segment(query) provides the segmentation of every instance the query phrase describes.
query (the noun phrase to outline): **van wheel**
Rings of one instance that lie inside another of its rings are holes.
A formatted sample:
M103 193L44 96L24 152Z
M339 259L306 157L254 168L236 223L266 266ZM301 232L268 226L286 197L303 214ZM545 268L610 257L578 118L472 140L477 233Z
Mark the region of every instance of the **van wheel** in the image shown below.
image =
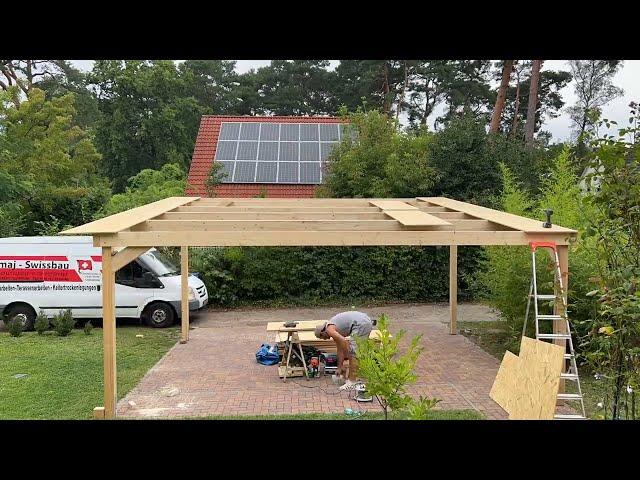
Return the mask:
M147 325L156 328L164 328L173 325L175 318L174 312L171 306L165 303L157 302L150 305L145 309L144 320Z
M22 323L24 331L29 331L33 330L36 317L36 313L31 306L24 304L18 304L7 309L5 320L5 323L8 324L15 319L17 319Z

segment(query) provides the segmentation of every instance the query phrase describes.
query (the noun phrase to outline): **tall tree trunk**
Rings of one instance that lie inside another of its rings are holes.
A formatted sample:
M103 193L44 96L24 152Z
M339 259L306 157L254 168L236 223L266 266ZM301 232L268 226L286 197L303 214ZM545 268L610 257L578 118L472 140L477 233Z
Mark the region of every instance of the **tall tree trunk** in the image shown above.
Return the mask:
M508 135L509 139L510 138L514 137L517 131L518 119L519 110L520 102L520 71L516 70L516 88L515 99L514 114L510 131Z
M404 81L402 90L396 113L396 118L398 121L402 108L402 107L404 100L408 82L408 75L407 64L406 59L403 63L404 67Z
M514 60L505 60L503 66L501 83L499 89L490 124L489 133L497 133L499 129L506 98L506 92L509 84L510 76L513 66Z
M536 112L538 100L538 91L540 79L540 71L542 63L542 60L533 60L530 84L530 88L528 102L527 117L525 127L525 143L528 147L533 145L536 119Z
M389 74L389 70L388 61L385 60L383 66L384 79L383 82L383 111L387 116L390 112L391 108L390 95Z

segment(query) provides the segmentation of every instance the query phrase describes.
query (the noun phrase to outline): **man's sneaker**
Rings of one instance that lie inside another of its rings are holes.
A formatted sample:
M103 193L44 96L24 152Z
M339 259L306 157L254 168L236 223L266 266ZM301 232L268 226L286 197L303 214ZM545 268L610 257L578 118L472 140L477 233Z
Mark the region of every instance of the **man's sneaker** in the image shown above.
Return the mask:
M356 389L358 385L362 385L362 382L354 382L350 380L347 380L343 386L339 387L339 391L351 391Z

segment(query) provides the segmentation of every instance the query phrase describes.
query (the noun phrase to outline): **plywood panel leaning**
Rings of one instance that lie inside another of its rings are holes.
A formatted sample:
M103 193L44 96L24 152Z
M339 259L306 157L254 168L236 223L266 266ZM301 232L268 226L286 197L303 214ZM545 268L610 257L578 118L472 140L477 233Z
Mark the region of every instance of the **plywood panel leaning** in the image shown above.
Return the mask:
M506 352L490 393L490 397L508 413L510 419L530 419L549 420L554 418L556 403L564 357L564 351L562 347L523 336L519 356Z

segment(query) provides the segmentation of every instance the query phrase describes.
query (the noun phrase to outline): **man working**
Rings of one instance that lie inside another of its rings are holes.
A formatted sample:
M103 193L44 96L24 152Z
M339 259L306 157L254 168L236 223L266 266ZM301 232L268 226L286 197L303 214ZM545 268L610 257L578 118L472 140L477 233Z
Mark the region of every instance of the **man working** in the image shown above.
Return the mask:
M340 390L351 390L355 388L357 371L358 366L356 356L357 345L354 337L368 338L374 324L367 314L356 311L347 311L336 315L327 322L317 325L314 332L317 338L326 339L332 338L335 342L337 347L337 355L338 365L336 373L338 377L344 375L344 370L343 363L345 359L349 359L349 374L345 384L340 387Z

